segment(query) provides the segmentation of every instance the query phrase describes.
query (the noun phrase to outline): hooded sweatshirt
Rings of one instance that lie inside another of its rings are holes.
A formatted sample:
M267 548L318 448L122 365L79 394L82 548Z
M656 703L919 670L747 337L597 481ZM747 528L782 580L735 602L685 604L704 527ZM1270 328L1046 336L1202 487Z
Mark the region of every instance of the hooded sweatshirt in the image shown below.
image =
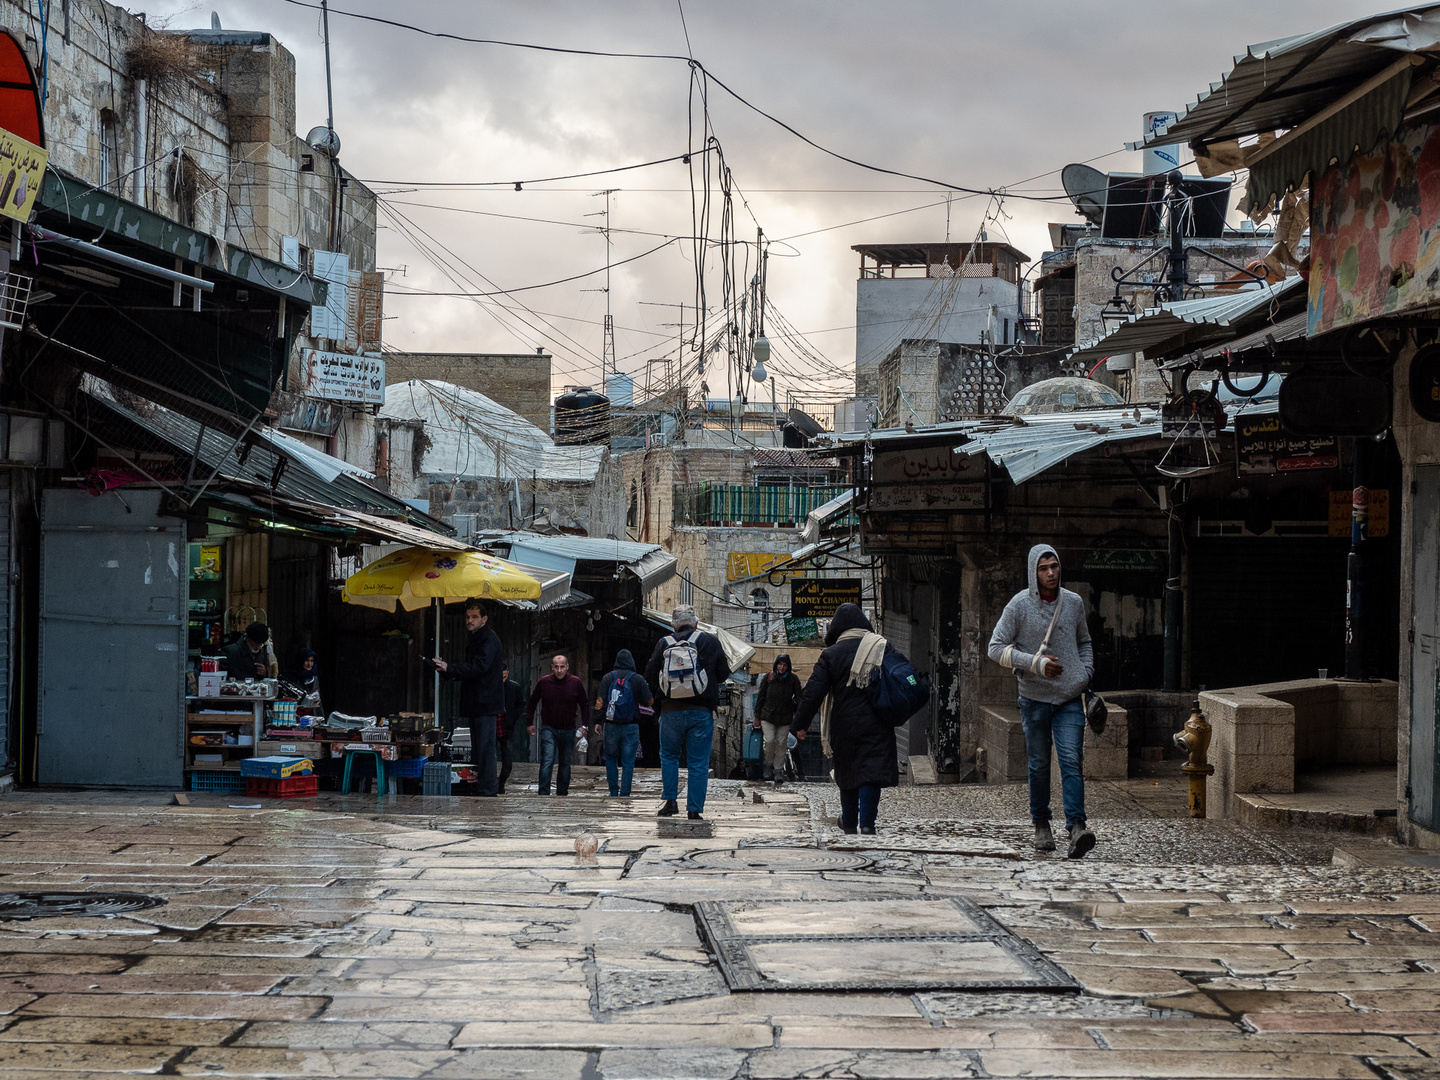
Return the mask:
M762 679L755 703L755 715L758 720L780 726L790 725L801 694L802 684L791 668L789 654L781 653L776 658L771 671ZM786 667L784 674L779 671L782 661Z
M627 649L620 649L617 653L613 670L604 676L595 704L595 717L597 722L612 722L605 719L605 712L612 687L619 679L625 679L629 685L637 706L649 706L653 700L653 694L643 676L637 673L632 652ZM638 714L628 720L620 719L613 722L626 723L637 723L639 718Z
M1028 699L1053 704L1063 704L1077 698L1090 683L1094 672L1093 653L1083 600L1077 593L1060 588L1055 602L1046 603L1039 594L1037 565L1043 555L1058 555L1052 546L1041 544L1030 549L1028 560L1028 590L1017 593L1007 604L989 642L988 656L998 664L1006 646L1015 645L1011 657L1020 695ZM1042 665L1036 665L1039 671L1031 672L1032 663L1044 640L1057 604L1061 606L1046 652L1065 669L1057 678L1044 676Z

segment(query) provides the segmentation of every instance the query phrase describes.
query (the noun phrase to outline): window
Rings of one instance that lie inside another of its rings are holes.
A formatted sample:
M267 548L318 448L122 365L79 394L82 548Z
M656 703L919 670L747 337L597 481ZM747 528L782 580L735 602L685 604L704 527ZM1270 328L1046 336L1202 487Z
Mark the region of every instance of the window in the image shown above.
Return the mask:
M749 640L753 643L766 642L769 637L769 598L767 590L763 588L755 588L750 595Z
M638 510L638 490L636 482L632 481L626 521L627 526L633 527L637 526Z
M680 593L680 603L693 606L694 604L694 586L690 571L686 570L681 574Z
M108 108L100 110L99 154L97 187L104 189L119 178L121 171L119 165L119 135L117 117L114 111Z

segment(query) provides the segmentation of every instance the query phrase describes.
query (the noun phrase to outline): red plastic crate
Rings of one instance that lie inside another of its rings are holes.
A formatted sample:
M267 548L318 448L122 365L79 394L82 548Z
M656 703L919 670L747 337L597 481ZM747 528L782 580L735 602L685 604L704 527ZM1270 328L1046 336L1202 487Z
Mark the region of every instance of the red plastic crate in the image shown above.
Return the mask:
M245 778L245 788L247 796L257 797L287 798L316 796L318 789L318 776L311 775L297 775L282 779L251 777Z

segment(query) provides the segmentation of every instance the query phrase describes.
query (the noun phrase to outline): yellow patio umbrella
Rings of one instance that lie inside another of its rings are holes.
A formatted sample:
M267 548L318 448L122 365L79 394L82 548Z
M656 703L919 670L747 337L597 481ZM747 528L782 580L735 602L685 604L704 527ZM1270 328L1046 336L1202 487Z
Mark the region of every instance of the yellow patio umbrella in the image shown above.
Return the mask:
M472 598L511 600L539 600L542 589L541 582L505 560L476 551L435 550L412 547L402 549L373 562L346 579L345 592L347 601L393 610L397 602L407 611L418 610L435 601L451 602Z

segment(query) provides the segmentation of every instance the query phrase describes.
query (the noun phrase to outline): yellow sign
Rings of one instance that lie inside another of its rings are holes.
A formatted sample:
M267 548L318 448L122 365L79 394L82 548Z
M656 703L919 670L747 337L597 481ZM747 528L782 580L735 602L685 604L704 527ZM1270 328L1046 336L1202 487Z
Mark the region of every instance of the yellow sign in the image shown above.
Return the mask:
M0 214L21 221L28 221L48 162L49 152L10 132L0 129Z
M790 555L786 553L732 552L728 556L727 574L730 581L742 580L763 574L778 563L789 560Z
M1346 538L1351 535L1353 508L1353 494L1350 489L1332 490L1330 496L1328 535L1333 538ZM1373 539L1386 538L1389 534L1389 489L1368 489L1368 501L1366 537Z

